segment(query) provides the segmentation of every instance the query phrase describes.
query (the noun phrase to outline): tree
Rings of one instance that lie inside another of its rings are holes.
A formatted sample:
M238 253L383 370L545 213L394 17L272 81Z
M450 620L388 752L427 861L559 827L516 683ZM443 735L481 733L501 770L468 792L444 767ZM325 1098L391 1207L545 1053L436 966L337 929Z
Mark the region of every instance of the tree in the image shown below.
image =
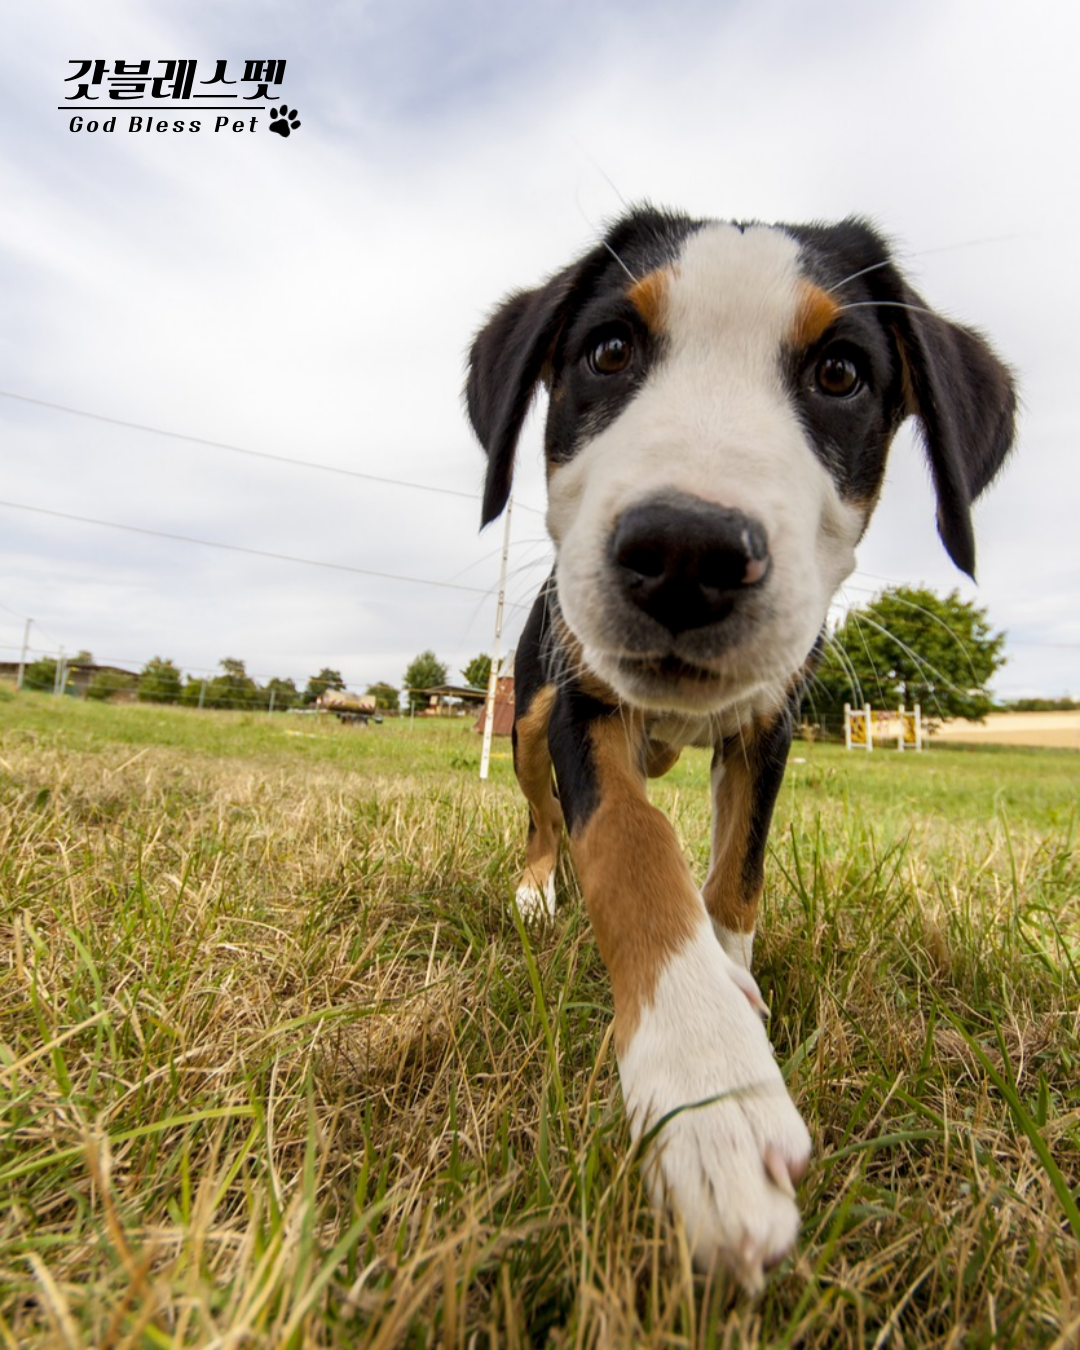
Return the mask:
M158 703L174 703L179 701L181 692L181 674L179 668L170 660L156 656L147 662L138 676L137 695L139 700Z
M466 684L478 689L487 689L489 682L492 663L492 658L487 653L481 653L472 659L467 665L462 668L462 674Z
M439 662L433 650L427 650L416 656L407 669L403 678L403 684L408 692L409 708L422 707L425 701L424 696L414 691L445 685L447 678L447 669L446 664Z
M57 659L44 657L26 664L23 677L23 688L29 691L53 693L55 687L57 671Z
M297 705L300 701L300 695L292 678L275 678L268 681L267 685L263 688L260 702L269 707L271 692L273 695L273 711L285 711Z
M1028 697L1005 701L998 705L1001 711L1030 712L1059 711L1073 711L1080 708L1080 702L1066 695L1060 698Z
M303 704L311 705L329 688L344 690L346 686L340 672L329 668L323 668L318 674L310 677L303 695Z
M208 687L210 682L203 677L188 674L180 693L179 701L182 706L197 708L200 704L200 697L203 692L204 685Z
M367 687L366 693L375 698L377 710L396 711L399 707L399 690L385 682L376 682Z
M259 689L255 681L246 673L245 662L235 658L225 658L219 663L223 673L214 677L207 686L204 706L236 710L243 710L257 703L259 696Z
M108 701L114 694L132 691L137 688L138 677L118 670L103 669L96 672L87 689L86 696L91 700Z
M925 717L980 721L994 706L987 685L1004 661L1005 633L992 633L986 611L961 599L955 590L944 598L925 588L890 587L865 607L852 609L828 640L824 657L806 695L812 719L841 717L844 703L888 707L921 705Z

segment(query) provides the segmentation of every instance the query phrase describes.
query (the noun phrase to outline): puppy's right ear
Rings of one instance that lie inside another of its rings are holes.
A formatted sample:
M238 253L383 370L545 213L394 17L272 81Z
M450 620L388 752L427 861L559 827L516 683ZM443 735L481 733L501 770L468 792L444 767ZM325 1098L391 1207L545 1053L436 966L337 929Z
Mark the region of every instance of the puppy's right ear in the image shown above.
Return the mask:
M507 298L475 338L470 351L465 393L469 417L488 458L482 516L482 528L498 517L506 506L510 492L517 441L535 391L554 352L561 331L573 305L585 260L554 276L546 285L535 290L518 292Z

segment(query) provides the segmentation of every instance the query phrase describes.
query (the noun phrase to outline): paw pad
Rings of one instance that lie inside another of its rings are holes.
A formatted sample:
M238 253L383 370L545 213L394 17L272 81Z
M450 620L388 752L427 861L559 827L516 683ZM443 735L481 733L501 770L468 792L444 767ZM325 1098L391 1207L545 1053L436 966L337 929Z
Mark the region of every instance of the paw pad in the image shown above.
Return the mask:
M271 109L271 114L275 119L269 123L269 130L287 138L292 130L296 130L301 124L297 117L297 111L294 107L291 111L285 104L277 109Z

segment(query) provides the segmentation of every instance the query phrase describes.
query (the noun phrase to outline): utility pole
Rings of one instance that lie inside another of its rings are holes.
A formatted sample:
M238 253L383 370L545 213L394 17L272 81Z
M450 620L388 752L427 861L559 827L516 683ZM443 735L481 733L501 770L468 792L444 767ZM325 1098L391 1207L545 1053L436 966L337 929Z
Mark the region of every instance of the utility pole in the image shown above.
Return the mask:
M23 643L19 665L17 681L17 689L21 691L24 684L25 669L27 662L30 629L32 621L32 618L27 618L25 622Z
M64 649L61 644L59 651L59 657L56 665L54 677L54 695L59 694L62 690L63 686L62 681L62 675L64 664Z
M501 660L501 642L512 509L512 497L506 506L504 533L497 604L494 646L485 709L485 720L480 770L480 780L486 780L488 776L495 711L497 685Z

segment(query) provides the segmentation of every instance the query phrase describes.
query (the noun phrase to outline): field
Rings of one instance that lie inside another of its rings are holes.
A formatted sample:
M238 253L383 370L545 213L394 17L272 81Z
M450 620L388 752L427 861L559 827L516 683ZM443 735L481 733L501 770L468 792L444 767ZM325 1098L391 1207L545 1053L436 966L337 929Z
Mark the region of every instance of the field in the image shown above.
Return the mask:
M815 1139L815 1160L799 1191L805 1222L798 1250L753 1303L689 1272L677 1227L648 1213L618 1093L606 982L570 872L562 877L557 921L525 934L507 911L525 828L504 742L486 787L477 781L478 740L465 726L395 723L360 731L307 719L84 704L41 696L0 694L0 1141L0 1347L92 1348L239 1347L1065 1347L1080 1344L1080 876L1077 756L1069 751L935 748L920 756L797 745L774 825L756 966L779 1059ZM707 759L693 751L652 792L674 818L697 876L707 862Z
M956 721L939 726L935 733L935 740L979 745L987 744L1068 748L1080 752L1080 711L1049 711L1045 712L991 713L980 724Z

